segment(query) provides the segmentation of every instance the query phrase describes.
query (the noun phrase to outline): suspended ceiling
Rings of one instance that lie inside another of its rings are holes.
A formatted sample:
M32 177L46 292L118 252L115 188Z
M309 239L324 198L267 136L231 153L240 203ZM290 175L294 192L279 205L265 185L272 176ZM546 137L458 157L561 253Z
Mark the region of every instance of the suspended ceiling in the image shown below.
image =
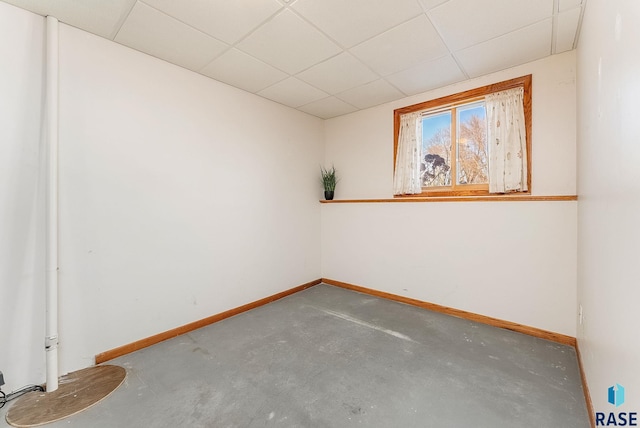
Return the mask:
M51 15L68 24L233 86L322 118L331 118L573 49L576 45L585 0L171 0L3 0L9 3L44 16Z

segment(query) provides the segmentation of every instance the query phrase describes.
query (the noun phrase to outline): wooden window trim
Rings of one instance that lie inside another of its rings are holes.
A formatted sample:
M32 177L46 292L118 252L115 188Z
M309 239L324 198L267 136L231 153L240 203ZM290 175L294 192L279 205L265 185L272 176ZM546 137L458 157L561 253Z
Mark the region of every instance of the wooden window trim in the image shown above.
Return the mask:
M431 100L404 107L394 110L394 143L393 170L395 171L400 123L400 117L405 114L419 111L451 107L473 101L492 93L520 87L524 88L524 103L526 138L527 162L527 183L528 191L515 193L525 195L531 195L531 158L532 110L532 74L516 78L496 83ZM504 196L504 194L492 194L485 190L473 189L469 187L465 190L447 191L432 190L412 195L394 195L394 198L403 198L457 196Z

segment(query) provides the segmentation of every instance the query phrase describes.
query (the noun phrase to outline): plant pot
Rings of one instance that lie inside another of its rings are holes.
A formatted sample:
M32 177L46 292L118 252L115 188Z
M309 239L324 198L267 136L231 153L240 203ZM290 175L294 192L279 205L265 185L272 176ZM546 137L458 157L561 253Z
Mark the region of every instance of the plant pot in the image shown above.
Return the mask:
M333 200L334 196L334 191L329 191L325 190L324 193L325 199L328 200Z

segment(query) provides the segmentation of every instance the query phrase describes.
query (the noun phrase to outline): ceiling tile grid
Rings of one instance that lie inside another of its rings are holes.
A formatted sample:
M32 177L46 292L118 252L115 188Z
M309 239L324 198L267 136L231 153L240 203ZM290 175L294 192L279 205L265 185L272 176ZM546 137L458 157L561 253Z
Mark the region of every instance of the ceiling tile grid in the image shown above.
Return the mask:
M384 76L412 67L422 62L440 57L448 53L447 48L426 15L422 14L417 17L356 46L349 51L377 72Z
M350 88L364 84L379 78L379 76L358 60L347 52L344 52L328 60L318 64L298 74L297 77L329 93L334 94L338 93Z
M586 0L230 0L55 0L0 0L45 16L52 15L62 22L207 76L213 79L325 119L381 104L575 48Z
M549 55L551 51L551 38L552 18L543 21L470 47L458 52L456 56L470 77L476 77L493 72L509 68L521 64L539 59Z
M194 71L198 71L218 55L228 48L226 44L178 21L174 18L142 3L138 2L134 7L115 38L115 41Z
M338 98L360 109L364 109L402 98L404 94L383 79L380 79L361 86L337 94Z
M582 6L586 1L587 0L558 0L558 11L562 12L563 11L574 8Z
M457 51L486 41L530 25L552 16L554 0L451 0L427 12L427 13L452 51Z
M329 96L330 95L294 77L290 77L267 88L257 93L264 97L288 106L295 108Z
M232 48L211 62L200 71L202 74L249 92L255 93L285 79L289 75L274 67L255 58L237 49Z
M406 21L419 15L423 12L418 3L414 0L359 0L298 0L292 5L293 9L342 46L348 48L380 34Z
M299 110L321 118L326 119L354 112L359 109L335 97L331 96L331 97L324 98L299 107Z
M168 14L197 29L229 44L235 43L268 19L281 9L282 5L275 0L192 0L188 1L164 0L143 0L149 5Z
M285 10L258 28L251 34L237 45L239 49L264 61L290 74L294 74L310 67L330 57L338 54L341 50L337 45L315 28L309 25L302 19L290 10Z
M576 28L578 27L581 14L581 8L572 8L559 12L556 17L556 27L554 53L559 53L573 49L576 36Z
M428 91L436 88L446 86L463 80L467 78L451 55L447 55L438 59L421 63L415 66L386 77L386 80L408 95L413 95Z
M69 0L44 1L40 0L2 0L6 2L43 16L50 15L67 24L108 39L112 39L135 4L137 0L112 0L108 1L92 0L85 1Z

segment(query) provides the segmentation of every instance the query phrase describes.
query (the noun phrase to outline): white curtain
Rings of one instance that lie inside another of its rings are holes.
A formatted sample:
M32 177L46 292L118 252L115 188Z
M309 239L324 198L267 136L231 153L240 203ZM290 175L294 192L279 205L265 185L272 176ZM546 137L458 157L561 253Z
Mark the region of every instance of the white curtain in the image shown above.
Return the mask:
M422 192L420 177L422 133L422 112L415 112L402 115L400 118L400 125L396 158L394 178L394 195L411 194L418 194Z
M490 94L485 97L487 117L487 133L489 145L489 193L507 193L517 191L527 191L527 161L526 136L523 99L525 91L521 87Z

